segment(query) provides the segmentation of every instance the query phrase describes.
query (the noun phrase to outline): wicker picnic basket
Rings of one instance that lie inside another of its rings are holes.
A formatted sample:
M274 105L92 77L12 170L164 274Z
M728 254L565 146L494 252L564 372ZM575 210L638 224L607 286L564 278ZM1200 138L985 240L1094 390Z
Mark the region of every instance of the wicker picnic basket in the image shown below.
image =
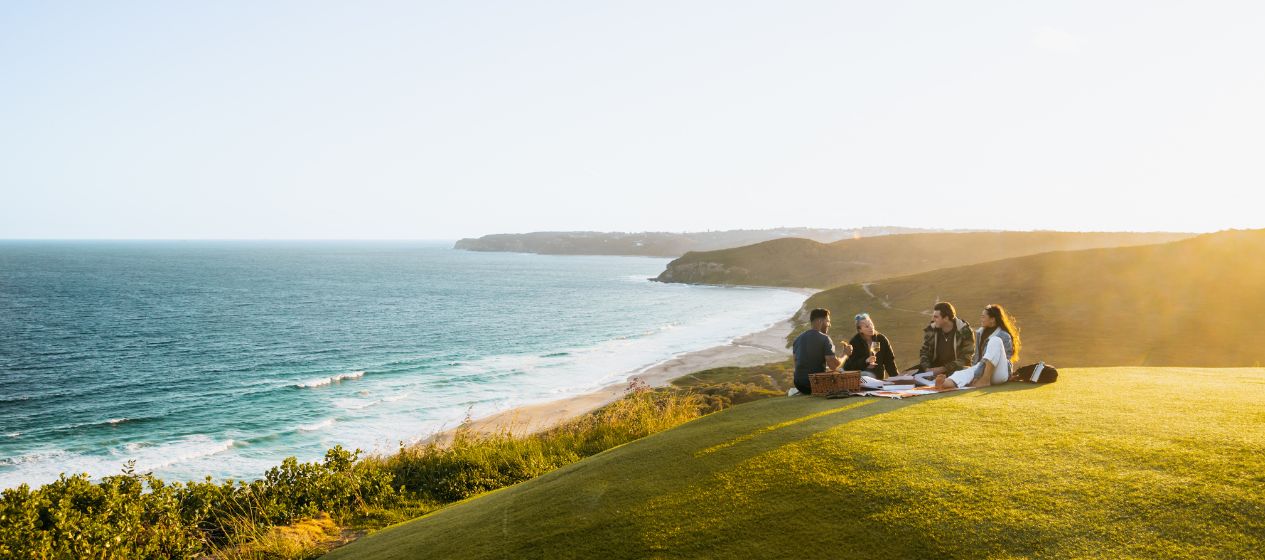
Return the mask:
M809 375L810 386L812 395L826 395L841 391L860 391L860 371L846 371L841 373L837 372L818 373Z

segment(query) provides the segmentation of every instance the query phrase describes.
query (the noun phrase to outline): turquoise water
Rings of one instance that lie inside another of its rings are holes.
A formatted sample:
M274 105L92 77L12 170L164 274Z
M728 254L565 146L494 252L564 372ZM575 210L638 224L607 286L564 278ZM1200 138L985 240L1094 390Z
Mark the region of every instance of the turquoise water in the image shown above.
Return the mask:
M719 344L789 317L804 297L783 290L689 286L649 282L669 260L643 257L553 256L455 251L443 242L42 242L0 241L0 488L51 481L61 472L116 473L127 460L169 479L254 478L289 455L314 460L335 444L386 452L471 416L590 391L675 355Z

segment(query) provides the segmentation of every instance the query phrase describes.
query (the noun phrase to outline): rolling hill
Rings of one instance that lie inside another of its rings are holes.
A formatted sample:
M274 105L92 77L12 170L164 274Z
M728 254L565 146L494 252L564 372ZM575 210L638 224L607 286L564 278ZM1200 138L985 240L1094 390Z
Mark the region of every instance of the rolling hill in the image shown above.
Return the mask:
M886 279L867 284L850 284L814 294L805 304L806 308L826 307L836 314L833 339L853 336L852 314L868 311L893 343L899 368L916 363L922 328L926 326L932 305L939 300L951 301L965 320L976 325L982 307L991 303L1003 304L1019 319L1024 345L1020 362L1046 361L1059 366L1251 366L1265 363L1265 238L1265 230L1217 232L1167 244L1046 253Z
M1162 243L1188 238L1190 234L1172 233L994 232L969 232L965 233L922 233L848 239L827 244L807 239L779 239L747 246L717 251L688 253L670 263L656 280L664 282L828 288L845 284L877 280L916 273L1051 251L1128 246Z
M532 480L483 495L365 537L327 555L329 559L496 558L1036 558L1103 557L1160 558L1240 558L1257 556L1265 546L1265 434L1260 400L1265 399L1265 369L1065 369L1059 383L1043 386L1014 384L908 400L865 399L773 398L738 406L610 450Z
M758 230L734 230L678 233L670 232L537 232L517 234L495 234L474 238L467 238L457 241L454 248L463 250L571 255L617 255L675 257L690 251L707 251L738 247L775 239L790 238L801 238L824 242L831 242L844 239L926 231L932 230L898 227L864 227L844 229L786 228Z

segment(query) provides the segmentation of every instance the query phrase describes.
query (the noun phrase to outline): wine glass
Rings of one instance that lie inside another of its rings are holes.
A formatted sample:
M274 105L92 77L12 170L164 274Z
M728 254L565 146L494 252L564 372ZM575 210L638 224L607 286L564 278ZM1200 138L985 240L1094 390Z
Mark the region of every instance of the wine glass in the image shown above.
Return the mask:
M878 340L870 341L870 350L871 354L877 358L878 353L881 351L881 345Z

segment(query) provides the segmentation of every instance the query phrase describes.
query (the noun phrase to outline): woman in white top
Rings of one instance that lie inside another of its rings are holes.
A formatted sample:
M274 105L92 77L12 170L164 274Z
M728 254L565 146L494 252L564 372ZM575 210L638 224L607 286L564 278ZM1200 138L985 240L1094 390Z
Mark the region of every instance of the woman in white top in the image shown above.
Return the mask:
M983 387L1008 381L1014 368L1013 364L1018 360L1021 343L1018 327L1013 317L1001 305L993 304L985 307L981 315L981 327L976 332L977 342L973 365L947 376L942 374L935 377L935 388Z

